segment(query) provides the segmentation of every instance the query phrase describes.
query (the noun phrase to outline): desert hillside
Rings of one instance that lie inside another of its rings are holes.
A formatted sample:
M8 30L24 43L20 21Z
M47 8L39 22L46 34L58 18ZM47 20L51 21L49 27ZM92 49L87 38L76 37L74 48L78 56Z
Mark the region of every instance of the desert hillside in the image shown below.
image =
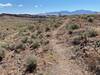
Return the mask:
M39 15L34 16L30 15L25 15L4 14L0 15L0 75L100 75L100 15L79 15L61 16L37 16Z

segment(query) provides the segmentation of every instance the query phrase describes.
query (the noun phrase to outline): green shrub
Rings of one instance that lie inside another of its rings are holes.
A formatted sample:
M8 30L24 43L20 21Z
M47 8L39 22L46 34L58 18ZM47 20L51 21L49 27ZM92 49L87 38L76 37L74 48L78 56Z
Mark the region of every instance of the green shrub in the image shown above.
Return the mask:
M34 41L34 39L29 38L27 41L27 43L32 44Z
M32 49L35 49L39 47L40 46L38 42L33 42L31 46Z
M71 42L73 45L79 45L80 44L82 39L84 39L80 36L77 36L73 37L73 38Z
M13 43L8 45L8 49L12 51L15 50L15 44Z
M9 48L8 47L8 43L4 42L0 42L0 47L4 48L5 49Z
M78 51L79 53L80 49L81 51L80 46L74 46L72 50L73 50L74 54L77 54Z
M100 40L99 40L97 41L96 42L96 47L100 47Z
M36 34L33 33L31 36L32 39L36 39Z
M15 44L15 49L25 49L25 45L21 42L19 42Z
M40 30L38 30L36 36L37 34L37 36L41 34L43 32Z
M47 27L45 28L45 32L47 32L51 30L49 29L51 28Z
M45 46L48 44L49 44L49 40L41 40L41 44Z
M26 71L30 72L31 73L35 71L37 66L37 62L36 57L32 55L33 56L29 56L26 62Z
M95 31L96 30L91 29L87 30L84 34L85 35L88 37L95 37L99 34Z
M27 43L28 37L25 37L21 39L22 43Z
M0 39L4 40L5 38L8 34L7 32L0 32Z
M75 24L70 24L66 26L66 29L71 30L79 29L79 26Z
M87 18L88 22L93 22L93 17L89 17Z
M33 32L34 32L34 26L32 25L28 25L27 29Z
M20 42L16 42L18 43L9 44L8 46L8 50L9 48L12 52L14 49L14 51L19 53L21 49L22 50L25 50L26 47L25 47L24 43Z
M5 56L5 53L3 48L1 46L0 49L0 63L2 61Z

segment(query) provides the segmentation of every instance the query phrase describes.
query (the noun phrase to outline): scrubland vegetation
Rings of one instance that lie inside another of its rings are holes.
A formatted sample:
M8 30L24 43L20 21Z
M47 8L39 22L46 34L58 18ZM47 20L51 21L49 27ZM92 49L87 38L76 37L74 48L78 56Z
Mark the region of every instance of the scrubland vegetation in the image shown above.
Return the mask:
M3 75L53 75L51 72L51 70L55 68L52 67L57 65L58 59L60 56L60 54L57 53L55 46L59 44L63 45L65 46L61 49L65 48L65 53L61 55L63 55L67 57L66 58L64 61L68 59L73 61L74 62L82 69L87 72L91 75L100 75L100 15L82 15L62 16L54 16L40 17L36 17L34 18L17 16L3 15L4 16L0 16L0 74ZM54 45L51 44L52 39L54 39L54 37L57 41L58 42ZM65 25L64 23L69 19L69 20ZM58 32L54 35L52 35L56 32ZM60 60L63 61L63 60L64 59ZM64 75L63 72L62 75ZM55 51L54 49L55 47Z

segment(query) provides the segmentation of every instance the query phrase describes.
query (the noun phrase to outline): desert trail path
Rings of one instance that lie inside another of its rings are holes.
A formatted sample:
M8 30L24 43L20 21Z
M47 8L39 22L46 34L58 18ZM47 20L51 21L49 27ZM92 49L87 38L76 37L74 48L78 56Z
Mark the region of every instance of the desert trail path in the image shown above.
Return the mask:
M51 47L52 45L53 50L56 54L57 58L57 62L59 63L53 65L53 66L49 74L52 75L90 75L86 73L88 72L83 71L77 64L71 62L71 60L69 60L69 51L70 49L63 46L65 45L60 44L56 44L60 41L56 38L56 36L59 30L65 26L65 25L69 23L70 20L68 18L60 27L52 32L52 38L50 42Z

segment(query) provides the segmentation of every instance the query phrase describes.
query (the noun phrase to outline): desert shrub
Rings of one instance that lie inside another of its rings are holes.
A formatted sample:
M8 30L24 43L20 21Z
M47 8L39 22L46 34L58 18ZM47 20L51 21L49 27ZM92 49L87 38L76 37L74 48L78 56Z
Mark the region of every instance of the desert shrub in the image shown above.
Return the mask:
M27 29L33 32L34 30L34 26L32 25L28 25Z
M12 51L15 50L15 44L13 43L11 44L9 44L7 48Z
M41 39L45 36L42 34L41 34L37 36L39 37L37 38Z
M49 29L51 28L47 27L45 28L45 32L47 32L51 30Z
M5 38L8 34L5 32L0 32L0 39L5 39Z
M1 47L0 48L0 63L2 61L5 55L4 49Z
M79 45L80 44L82 39L83 39L82 36L77 36L73 37L73 38L71 42L73 45Z
M30 72L31 73L35 71L37 66L37 61L35 56L31 55L32 56L29 56L26 62L26 71Z
M32 44L34 41L34 39L29 38L27 41L27 43Z
M49 44L49 40L47 40L44 42L44 46L45 45Z
M96 30L90 29L86 31L85 30L84 35L86 35L88 37L95 37L99 34L95 31Z
M54 27L55 28L56 28L60 25L55 24Z
M99 40L97 41L96 41L95 45L97 46L95 47L100 47L100 40Z
M35 39L36 37L37 36L33 33L31 36L32 39Z
M41 44L44 45L45 45L49 44L49 40L43 40Z
M36 30L33 34L32 32L31 38L36 39L37 37L37 36L41 35L42 31L40 30Z
M71 30L79 29L79 26L75 24L68 24L70 25L66 25L66 29Z
M43 32L39 30L37 32L37 36L41 34Z
M0 47L4 48L4 49L8 48L8 43L4 42L0 42Z
M22 43L27 43L28 37L24 37L21 39Z
M93 22L93 17L89 17L87 18L88 22Z
M12 51L14 50L15 52L19 52L20 50L24 50L25 48L25 47L24 43L20 42L15 43L9 44L7 48Z
M34 41L31 46L32 49L35 49L39 47L40 46L38 42L36 41Z
M79 50L80 52L80 46L74 46L72 50L73 50L74 54L76 55Z
M29 36L31 34L28 32L19 32L18 35L21 36Z
M15 44L15 49L25 49L25 45L21 42L19 42Z
M47 38L51 36L50 34L46 34L46 36Z

